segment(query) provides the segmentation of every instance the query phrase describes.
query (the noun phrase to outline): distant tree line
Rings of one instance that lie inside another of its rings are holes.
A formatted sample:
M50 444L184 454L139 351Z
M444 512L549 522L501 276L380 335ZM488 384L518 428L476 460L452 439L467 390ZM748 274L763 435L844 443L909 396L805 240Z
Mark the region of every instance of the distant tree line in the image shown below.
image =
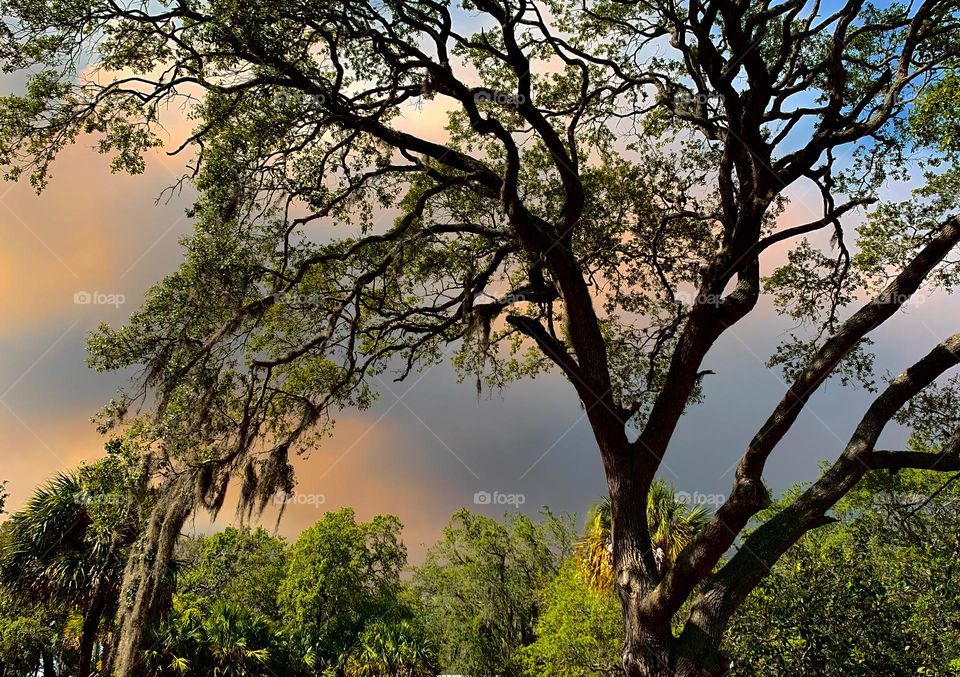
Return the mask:
M574 518L543 511L538 519L510 512L500 520L459 509L420 565L409 566L398 518L386 514L360 522L351 508L327 513L291 543L260 528L230 527L212 535L180 537L162 594L164 603L146 627L140 667L144 675L294 675L336 677L426 677L444 673L514 677L579 677L622 674L623 622L612 576L609 502L593 506L580 533ZM729 630L724 641L732 675L943 675L960 673L960 482L943 482L916 470L873 476L835 509L834 523L805 536L778 563L745 604L745 612ZM142 543L153 496L130 494L140 470L130 449L118 443L103 460L52 478L0 527L0 676L110 675L118 633L125 559ZM666 567L710 517L704 509L684 505L665 482L656 482L646 509L658 537L658 556ZM775 514L799 489L768 509Z

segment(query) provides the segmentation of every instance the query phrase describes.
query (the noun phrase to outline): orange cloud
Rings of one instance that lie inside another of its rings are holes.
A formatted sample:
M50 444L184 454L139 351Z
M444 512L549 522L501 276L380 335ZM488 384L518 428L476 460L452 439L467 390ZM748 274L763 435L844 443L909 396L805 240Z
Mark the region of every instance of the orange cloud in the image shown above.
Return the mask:
M54 166L54 178L44 193L38 196L27 183L11 184L0 199L0 222L5 233L0 245L0 313L18 320L14 323L3 323L0 338L44 327L62 325L78 315L73 296L79 291L122 292L129 298L133 292L141 293L149 278L137 271L144 266L144 259L157 255L156 242L167 237L166 252L176 249L176 235L190 227L183 218L183 204L154 205L157 196L175 179L171 169L162 167L155 153L144 176L109 175L109 160L86 147L76 146L66 150ZM91 327L100 320L91 318Z

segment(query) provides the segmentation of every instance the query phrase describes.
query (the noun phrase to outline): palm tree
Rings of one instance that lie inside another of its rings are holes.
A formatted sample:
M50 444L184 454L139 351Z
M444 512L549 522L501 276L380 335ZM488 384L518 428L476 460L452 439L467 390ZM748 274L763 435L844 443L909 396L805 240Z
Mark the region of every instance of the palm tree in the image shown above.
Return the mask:
M250 675L277 674L296 674L291 668L284 636L274 628L269 620L257 612L244 606L221 601L208 604L201 598L185 595L175 597L171 612L161 621L151 626L143 656L148 674L161 675L201 674L216 677L246 677Z
M612 530L611 505L609 497L604 497L588 510L584 537L576 544L575 553L580 572L590 588L596 591L608 590L612 584Z
M222 602L216 602L203 624L207 639L207 645L214 664L211 674L215 677L243 677L250 675L263 673L263 667L271 657L269 647L272 639L268 623L255 612L244 607Z
M199 674L208 669L207 643L203 612L194 606L184 605L178 597L173 602L173 607L168 615L159 623L150 626L143 653L144 665L149 674L160 675L183 674L190 672Z
M649 490L647 500L647 516L651 537L653 552L658 568L662 571L671 564L705 523L708 515L702 506L690 507L676 497L673 487L663 480L655 480ZM612 552L612 521L610 500L605 497L596 503L588 512L585 537L576 545L576 554L581 574L589 586L596 591L608 590L613 581Z
M76 672L79 677L87 677L91 669L91 660L99 624L107 605L105 577L114 577L119 586L121 568L117 568L109 555L101 562L95 562L88 539L91 520L81 499L83 488L78 476L60 474L35 493L24 509L10 517L9 539L0 558L0 582L42 603L79 608L83 618L79 644ZM99 554L104 554L104 548L98 548Z
M706 522L708 514L706 509L702 506L691 507L676 497L673 487L663 480L657 480L652 485L648 494L647 507L647 517L654 549L654 554L662 571L667 564L673 562Z
M137 507L131 506L124 495L115 493L117 485L98 484L110 471L96 464L68 474L59 474L34 493L24 508L10 517L7 537L0 555L0 583L31 601L56 606L79 613L76 676L86 677L90 674L102 622L113 618L118 599L128 549L140 532L135 517Z
M396 623L375 622L368 626L363 632L357 645L345 660L345 673L347 677L377 677L388 674L392 677L430 677L436 674L435 655L429 643L413 624L404 620Z

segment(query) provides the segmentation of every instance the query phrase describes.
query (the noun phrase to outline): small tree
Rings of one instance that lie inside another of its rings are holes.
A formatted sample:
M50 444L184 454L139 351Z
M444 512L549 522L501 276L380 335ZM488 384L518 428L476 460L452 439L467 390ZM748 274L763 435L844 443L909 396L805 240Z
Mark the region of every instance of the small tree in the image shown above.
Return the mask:
M319 672L331 666L341 666L369 623L380 620L403 617L406 611L401 600L400 572L406 563L406 550L400 539L401 524L396 517L377 515L369 522L357 522L351 509L345 508L337 512L328 514L301 534L289 550L286 573L279 590L280 608L289 634L311 659L311 663Z
M437 646L441 668L446 672L515 676L522 673L519 650L534 641L534 627L541 609L541 590L556 574L562 562L570 556L574 531L570 520L555 517L547 512L538 524L525 515L508 515L504 523L462 509L452 516L441 540L429 549L426 561L414 569L413 588L420 596L426 624Z
M4 587L0 587L0 675L34 675L42 668L44 676L56 677L60 669L75 662L69 652L63 651L63 642L57 630L63 627L65 614L63 609L57 609L32 602L26 595L18 594ZM0 539L4 535L0 529Z
M600 590L594 589L585 581L580 569L574 561L567 561L561 567L556 577L547 584L542 593L542 607L535 626L536 640L519 652L526 676L533 677L585 677L599 675L621 675L620 652L623 642L623 630L619 604L612 585Z
M177 593L203 599L207 605L217 601L247 608L269 619L279 620L278 591L286 570L286 544L283 539L269 534L261 527L252 530L243 528L228 527L222 531L201 539L200 551L196 560L187 564L178 578Z

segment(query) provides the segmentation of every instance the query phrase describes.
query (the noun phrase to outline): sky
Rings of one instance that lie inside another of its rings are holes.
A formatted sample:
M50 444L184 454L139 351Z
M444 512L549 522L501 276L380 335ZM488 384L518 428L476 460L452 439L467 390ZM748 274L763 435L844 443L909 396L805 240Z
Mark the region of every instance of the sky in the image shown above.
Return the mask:
M28 184L0 184L0 364L0 480L7 479L8 510L16 510L43 480L101 456L103 443L89 419L133 374L93 372L85 363L85 336L103 322L118 325L137 308L146 289L176 267L182 257L179 240L192 229L183 211L193 198L190 193L163 195L182 170L182 161L154 151L142 176L110 174L109 159L96 153L89 138L66 150L54 166L50 187L39 197ZM347 411L338 416L335 432L308 455L297 459L298 492L287 508L278 532L291 539L327 511L353 505L361 519L383 512L398 514L405 526L405 540L414 562L440 534L450 515L462 506L494 516L516 509L533 515L543 507L580 514L606 490L600 459L585 418L570 386L555 373L477 397L472 383L459 383L450 366L440 365L400 383L386 382L376 405L363 413ZM716 504L730 489L734 464L787 387L779 375L763 364L792 325L775 314L767 297L755 313L728 332L706 358L704 368L716 372L705 380L705 402L692 408L681 422L660 474L696 500ZM795 482L814 479L820 462L837 455L870 401L870 395L830 382L818 392L769 462L765 479L777 493ZM956 329L957 299L924 294L875 334L879 372L899 372ZM819 198L798 188L780 223L785 227L818 218ZM442 128L442 111L429 101L425 108L406 111L401 127L434 134ZM226 508L215 525L201 513L189 529L205 533L229 523L232 512ZM906 432L892 425L883 443L892 449L904 442ZM765 275L783 256L782 250L765 260ZM262 521L272 528L278 511L271 505ZM890 198L903 196L902 186L889 186Z

